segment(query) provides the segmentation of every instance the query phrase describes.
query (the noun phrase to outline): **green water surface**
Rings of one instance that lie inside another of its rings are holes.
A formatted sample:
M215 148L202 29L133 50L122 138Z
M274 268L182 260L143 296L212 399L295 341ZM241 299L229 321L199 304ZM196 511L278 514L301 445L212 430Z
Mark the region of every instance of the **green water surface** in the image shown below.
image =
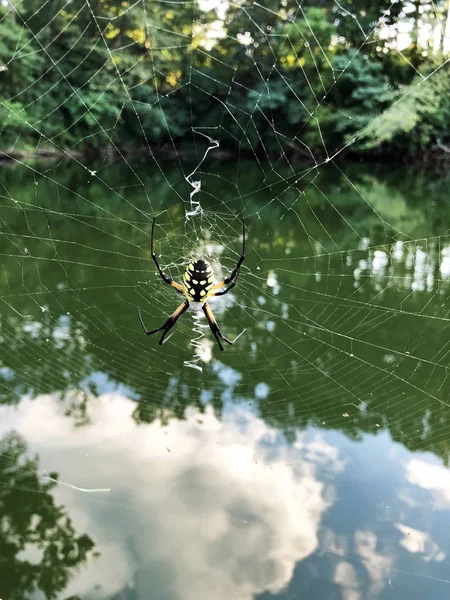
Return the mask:
M450 370L450 209L447 179L436 174L372 165L327 166L320 171L261 169L255 163L221 164L199 173L203 214L186 221L190 189L181 173L190 169L178 162L128 166L121 160L93 166L95 174L75 163L4 164L0 171L0 293L0 599L13 600L56 598L151 600L356 599L436 600L450 598ZM138 306L149 329L160 326L181 300L157 275L148 250L152 218L158 214L157 251L171 275L180 282L185 263L194 256L207 255L219 276L232 270L241 250L240 214L246 214L247 256L234 292L210 303L221 329L231 338L246 330L238 342L221 353L205 323L186 313L169 341L160 347L156 336L145 337L137 320ZM201 359L194 357L199 322Z

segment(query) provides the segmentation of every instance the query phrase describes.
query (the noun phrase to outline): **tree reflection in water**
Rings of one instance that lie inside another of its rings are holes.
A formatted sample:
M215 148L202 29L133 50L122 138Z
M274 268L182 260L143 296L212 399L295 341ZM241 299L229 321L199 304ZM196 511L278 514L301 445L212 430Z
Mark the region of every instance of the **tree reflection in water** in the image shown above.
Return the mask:
M30 458L26 456L27 446L23 439L14 431L4 436L0 441L0 591L4 600L23 600L38 589L48 599L58 598L58 593L66 588L72 571L86 560L94 548L94 541L86 534L77 534L63 506L56 506L51 491L57 484L53 481L41 481L38 472L38 457ZM57 474L52 474L52 478L57 478Z

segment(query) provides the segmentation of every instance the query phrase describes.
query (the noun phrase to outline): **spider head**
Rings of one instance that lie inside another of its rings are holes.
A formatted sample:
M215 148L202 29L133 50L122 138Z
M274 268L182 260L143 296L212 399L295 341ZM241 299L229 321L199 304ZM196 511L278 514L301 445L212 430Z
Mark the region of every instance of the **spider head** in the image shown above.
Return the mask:
M214 284L214 276L213 271L209 263L205 259L200 259L192 262L187 265L183 278L183 282L184 292L187 298L191 302L206 302L209 294Z

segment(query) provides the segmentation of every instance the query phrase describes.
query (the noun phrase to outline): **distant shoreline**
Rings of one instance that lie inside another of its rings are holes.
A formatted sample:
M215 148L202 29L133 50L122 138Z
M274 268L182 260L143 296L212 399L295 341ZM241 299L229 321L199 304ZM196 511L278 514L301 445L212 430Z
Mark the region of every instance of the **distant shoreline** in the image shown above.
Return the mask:
M40 150L33 152L24 150L8 149L0 150L0 159L10 160L19 159L53 158L58 158L82 156L86 153L83 152L66 151L54 150Z
M88 157L95 160L105 156L134 158L158 156L167 159L182 158L187 160L198 155L197 150L181 146L177 151L167 145L151 148L145 146L118 147L110 146L98 148L87 148L82 150L42 148L36 151L23 150L11 148L0 150L0 164L5 161L13 161L43 159L67 159L79 157ZM422 153L414 155L404 155L399 160L399 153L375 152L348 152L337 155L333 160L337 162L364 162L412 165L449 168L450 154L440 147L436 145ZM215 149L215 157L230 161L235 158L251 160L255 158L255 153L248 151L242 151L237 154L230 148ZM314 165L310 158L303 153L298 153L294 151L286 151L285 158L293 164L309 164ZM317 155L316 160L319 165L327 161L325 156ZM258 153L258 158L263 160L269 158L264 153ZM270 159L279 160L281 155L269 155Z

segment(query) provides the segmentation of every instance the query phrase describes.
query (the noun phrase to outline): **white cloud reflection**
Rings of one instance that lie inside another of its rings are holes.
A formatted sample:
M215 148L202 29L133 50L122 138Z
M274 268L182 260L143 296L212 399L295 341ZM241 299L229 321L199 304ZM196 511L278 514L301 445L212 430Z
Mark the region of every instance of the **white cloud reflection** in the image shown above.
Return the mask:
M420 459L410 459L406 465L406 470L407 478L409 482L432 492L436 509L442 509L446 510L450 509L450 471L444 466Z
M394 559L392 555L386 552L380 551L378 547L378 539L376 533L370 530L357 530L354 535L354 539L356 552L360 557L367 571L371 581L366 593L368 598L376 597L380 594L389 578Z
M360 586L355 569L349 562L342 560L336 566L334 577L334 582L340 585L342 589L342 596L343 600L361 600L361 593L359 588Z
M280 443L278 433L244 408L235 408L222 422L209 409L204 416L189 408L185 420L171 419L166 427L158 421L148 424L137 424L131 417L137 404L117 393L107 393L89 402L90 424L77 428L64 414L64 407L54 395L42 396L34 400L23 399L17 409L0 409L0 435L13 428L26 438L32 453L39 453L42 468L58 472L61 480L84 488L112 488L110 494L84 494L59 485L55 490L56 500L65 505L77 531L88 531L101 555L78 573L65 592L87 598L95 591L95 598L107 597L126 587L134 588L138 598L147 598L150 590L152 599L209 600L213 596L215 600L249 600L262 591L278 592L289 583L296 563L313 553L318 545L317 533L322 516L331 503L330 487L319 481L318 470L342 468L336 449L317 436L311 444L299 437L296 447Z
M420 554L426 562L434 561L439 562L443 561L446 557L445 553L441 550L437 544L432 540L427 532L420 531L398 522L395 526L403 535L403 537L400 541L400 545L404 547L409 552L415 554Z

